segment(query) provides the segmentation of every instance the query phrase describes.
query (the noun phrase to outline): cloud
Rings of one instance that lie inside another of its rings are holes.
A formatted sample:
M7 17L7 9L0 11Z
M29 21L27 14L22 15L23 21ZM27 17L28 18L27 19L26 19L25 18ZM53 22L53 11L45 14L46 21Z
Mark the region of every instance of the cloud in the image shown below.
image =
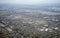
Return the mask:
M18 4L51 4L56 3L60 3L59 1L60 1L60 0L4 0L0 0L0 3L7 3Z

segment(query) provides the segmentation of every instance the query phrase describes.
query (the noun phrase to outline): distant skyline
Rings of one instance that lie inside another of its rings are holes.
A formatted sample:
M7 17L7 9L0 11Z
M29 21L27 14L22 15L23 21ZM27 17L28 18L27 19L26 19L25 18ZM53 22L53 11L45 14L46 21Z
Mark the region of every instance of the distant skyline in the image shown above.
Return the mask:
M0 0L0 4L7 4L5 3L10 4L22 4L31 5L35 5L39 4L37 5L42 4L60 4L60 0Z

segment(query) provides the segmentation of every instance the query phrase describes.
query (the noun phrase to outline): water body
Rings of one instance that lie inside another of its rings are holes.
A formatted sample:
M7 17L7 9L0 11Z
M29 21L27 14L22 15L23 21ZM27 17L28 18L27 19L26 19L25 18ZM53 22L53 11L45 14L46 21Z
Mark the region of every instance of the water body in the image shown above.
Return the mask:
M60 15L60 13L52 12L47 12L46 11L42 12L43 14L54 15Z

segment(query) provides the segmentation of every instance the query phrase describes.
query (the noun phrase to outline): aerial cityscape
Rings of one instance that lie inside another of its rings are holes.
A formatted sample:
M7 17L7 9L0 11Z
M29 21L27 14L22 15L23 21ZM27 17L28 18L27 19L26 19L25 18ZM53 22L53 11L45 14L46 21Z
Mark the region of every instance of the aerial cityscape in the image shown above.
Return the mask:
M44 5L28 5L14 4L0 4L0 38L60 38L60 5L58 4L54 4L46 5L48 4Z

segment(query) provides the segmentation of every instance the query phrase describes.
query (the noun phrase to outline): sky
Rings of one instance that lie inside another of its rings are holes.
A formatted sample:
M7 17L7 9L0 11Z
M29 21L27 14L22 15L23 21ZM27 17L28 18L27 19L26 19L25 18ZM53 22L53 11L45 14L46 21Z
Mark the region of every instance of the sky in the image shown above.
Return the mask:
M43 4L56 4L56 3L60 4L60 0L0 0L0 5L2 3L6 4L5 3L9 4L7 3L12 4L21 4L32 5Z

